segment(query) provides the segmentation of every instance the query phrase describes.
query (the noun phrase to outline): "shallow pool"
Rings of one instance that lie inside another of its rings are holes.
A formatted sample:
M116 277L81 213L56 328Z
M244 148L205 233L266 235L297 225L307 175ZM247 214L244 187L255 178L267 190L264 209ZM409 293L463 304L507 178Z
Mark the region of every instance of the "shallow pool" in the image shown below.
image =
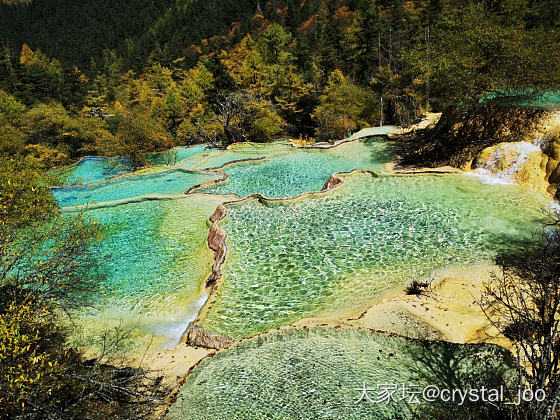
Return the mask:
M230 165L222 169L229 177L227 181L201 191L212 193L231 193L243 197L253 194L258 193L270 198L292 197L306 192L317 191L321 189L325 183L334 173L351 171L357 169L370 169L382 172L385 164L393 159L395 155L393 148L390 143L380 138L370 139L346 143L332 149L302 149L290 148L273 153L264 160L260 161Z
M227 206L228 216L222 224L228 235L228 255L223 268L224 282L202 325L212 331L235 339L259 333L306 318L327 313L341 318L358 315L390 289L427 276L437 268L453 265L465 265L492 260L498 252L506 250L520 240L530 241L539 230L543 215L541 209L547 202L547 198L517 186L489 186L464 175L414 175L378 176L368 173L357 173L344 177L344 184L329 193L280 202L270 202L254 199Z
M317 327L312 329L290 329L261 336L240 343L205 360L189 375L167 417L172 420L187 419L380 419L439 418L443 411L451 418L496 418L497 413L491 405L443 403L437 400L427 403L420 394L427 385L436 386L440 389L498 388L509 379L511 361L504 350L493 346L462 346L445 343L428 343L348 328L337 329Z
M154 194L165 195L182 194L192 187L216 179L218 175L205 172L196 172L179 169L174 169L159 173L140 175L132 174L116 179L85 186L54 188L52 193L61 207L79 206L89 204L109 202Z
M224 277L215 301L200 321L208 330L233 338L247 337L306 318L330 315L337 319L358 314L389 290L426 276L440 267L489 261L519 240L529 239L540 229L541 208L549 204L547 198L517 186L484 185L475 178L458 175L410 175L380 176L367 172L344 175L344 184L326 193L277 202L255 199L227 206L229 215L221 224L228 233L228 254L223 267ZM392 144L377 137L343 143L331 149L298 149L285 142L236 144L223 151L209 151L200 146L178 150L183 159L174 167L162 166L88 185L52 189L62 208L95 203L85 213L107 226L107 237L95 251L106 275L104 299L95 311L84 311L80 317L85 326L75 340L86 346L94 333L119 324L121 319L128 325L139 325L138 343L144 344L153 332L159 347L174 344L205 302L204 282L209 274L213 256L207 245L208 219L220 203L236 199L231 193L243 197L257 192L268 197L286 197L319 190L333 173L365 168L382 172L386 163L394 159ZM202 170L226 164L221 170L229 175L228 181L203 189L205 194L183 194L191 187L218 179L221 173ZM262 159L251 161L231 163L240 159Z
M191 320L196 316L205 298L204 283L212 263L212 253L206 245L208 231L207 220L221 201L221 197L196 195L191 195L184 198L141 202L88 210L86 215L106 226L105 238L94 251L101 262L106 278L103 284L104 296L95 309L82 312L80 316L82 325L80 336L74 336L74 341L84 345L102 330L118 325L122 319L124 327L139 326L137 345L142 345L154 332L156 344L175 345Z
M113 177L127 173L132 170L132 166L127 159L122 159L99 157L85 157L77 163L66 168L62 171L57 171L62 177L61 181L65 185L73 185L88 184L103 181Z
M153 154L148 156L150 163L156 165L166 165L171 166L190 161L194 157L202 156L218 149L210 148L205 144L198 144L200 145L186 146L179 146L164 152Z

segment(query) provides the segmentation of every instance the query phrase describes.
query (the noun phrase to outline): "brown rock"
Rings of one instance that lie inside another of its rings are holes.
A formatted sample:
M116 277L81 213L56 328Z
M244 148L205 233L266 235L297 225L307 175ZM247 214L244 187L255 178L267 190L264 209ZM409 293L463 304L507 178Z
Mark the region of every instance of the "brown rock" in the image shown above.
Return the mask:
M226 208L223 204L219 204L219 205L215 211L209 219L211 223L214 223L219 221L224 218L227 212Z
M334 175L332 175L324 185L321 191L326 191L332 188L341 183L342 183L342 180L336 176Z
M545 150L545 153L551 158L556 160L560 160L560 142L559 140L555 140L553 139L548 145Z
M186 344L193 347L203 347L209 349L224 349L232 345L235 341L216 334L212 334L208 332L199 326L193 325L188 328L186 336Z
M227 235L226 231L219 226L218 222L226 216L227 212L226 207L220 204L210 219L212 225L209 232L208 241L208 246L214 253L214 263L212 267L212 271L206 282L207 286L214 284L221 276L221 266L225 258L227 252L226 243L226 239Z

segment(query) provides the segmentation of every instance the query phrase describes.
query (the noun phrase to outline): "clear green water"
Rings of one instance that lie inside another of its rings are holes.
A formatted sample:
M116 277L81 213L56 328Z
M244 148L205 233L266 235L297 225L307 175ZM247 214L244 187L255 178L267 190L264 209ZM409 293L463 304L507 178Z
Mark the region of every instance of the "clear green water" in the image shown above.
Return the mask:
M103 329L123 322L130 326L136 324L140 327L137 343L141 346L150 335L155 332L158 342L177 339L204 301L203 283L210 270L212 254L205 246L208 232L207 221L219 203L229 198L213 195L193 195L177 200L189 187L217 178L213 174L155 167L150 170L91 185L52 189L62 208L96 202L96 208L88 209L86 214L108 226L108 235L96 251L107 276L104 286L105 298L98 309L81 314L82 334L74 337L75 342L86 345ZM209 166L245 156L283 156L289 172L304 171L303 164L312 165L316 158L322 165L321 173L310 178L304 185L306 189L319 189L334 170L353 169L352 160L371 164L392 158L392 153L383 153L387 148L377 141L372 144L357 142L328 151L295 149L288 144L279 142L270 145L252 144L235 145L226 151L207 153L202 146L182 149L180 167L211 158ZM278 178L268 178L261 167L255 172L251 163L232 166L250 172L254 178L260 176L267 182L249 185L258 192L260 188L278 186ZM160 194L168 197L118 205L113 205L119 200L147 195ZM83 175L93 177L99 169L98 165L83 165ZM284 188L285 194L295 192L296 183ZM295 157L291 163L285 158Z
M351 171L357 169L370 169L378 171L382 171L385 164L393 159L394 151L390 144L378 138L343 144L335 148L323 150L313 149L300 149L290 148L278 151L262 161L230 165L222 169L229 177L227 181L205 189L201 191L218 194L235 194L242 197L258 193L270 198L292 197L303 193L321 190L326 181L335 173Z
M223 268L225 280L202 325L211 331L233 338L246 337L308 317L324 314L358 315L385 292L394 287L428 275L437 268L492 260L498 252L509 247L517 240L530 240L539 229L543 215L540 209L548 202L544 197L517 186L489 186L464 175L373 176L367 172L344 176L345 183L328 194L321 194L294 201L269 203L254 199L228 206L228 217L222 224L228 235L228 255Z
M520 107L537 109L548 110L558 110L560 107L560 91L551 91L549 92L545 92L539 95L536 95L527 99L523 99L513 104Z
M61 207L75 206L96 203L108 202L142 196L149 194L159 194L164 195L181 194L193 186L207 182L217 178L216 174L188 171L176 169L160 173L143 175L130 175L121 178L87 186L57 188L53 189L53 194Z
M76 164L69 167L62 174L62 180L64 185L71 185L88 184L103 181L110 178L127 173L131 171L131 164L125 159L118 160L114 158L94 157L85 157Z
M488 94L485 99L495 99L497 103L515 107L537 109L548 111L558 110L560 107L560 91L545 91L536 93L531 89L508 92L498 92L500 95L507 94L499 97L497 93Z
M81 320L88 328L82 328L82 337L74 338L87 346L89 339L103 328L118 324L121 318L128 327L137 324L140 336L147 337L154 331L158 340L175 344L190 320L194 319L202 302L198 302L204 295L203 286L212 262L212 253L207 247L206 242L208 233L207 220L221 201L221 197L191 195L184 198L133 203L112 207L91 209L85 214L107 226L106 237L95 251L103 263L104 271L107 277L104 284L105 298L98 309L81 314Z
M472 178L456 175L429 175L373 177L367 173L345 176L345 184L328 193L293 201L269 203L256 200L229 206L229 217L222 223L228 234L228 255L224 267L225 279L214 304L203 321L203 327L232 338L246 337L305 318L330 313L343 315L359 312L388 290L444 266L486 261L517 239L527 238L538 229L545 198L516 186L487 186ZM257 192L269 197L294 196L303 192L319 190L334 172L363 168L379 170L395 156L391 146L378 139L366 139L323 150L297 149L284 142L269 144L237 144L224 151L206 151L200 146L180 150L182 161L174 169L158 166L142 172L88 185L53 189L53 193L63 208L96 202L86 213L108 227L108 235L96 251L106 273L105 297L98 310L85 312L79 317L84 325L76 342L87 346L94 334L123 320L126 325L139 324L137 344L142 346L153 332L159 344L174 343L197 313L205 298L203 284L210 271L212 254L206 245L208 231L207 220L219 204L234 197L212 194L182 195L188 188L215 179L219 175L184 168L211 168L239 159L266 157L264 161L237 163L223 167L231 180L204 190L213 193L234 193L241 197ZM81 167L84 179L96 179L99 164L93 160ZM136 198L139 202L124 204L128 198ZM150 200L138 198L149 194Z
M293 329L269 334L246 341L203 361L188 377L167 417L172 420L247 419L379 419L441 418L435 414L447 413L451 419L452 415L470 414L468 418L493 418L493 407L446 405L436 402L414 405L406 401L376 404L366 400L355 404L361 398L364 381L369 389L384 384L413 384L419 386L412 391L432 385L447 389L490 388L504 383L510 375L507 366L510 362L504 351L492 346L460 346L447 343L426 343L353 329L336 329L318 327L308 330ZM377 392L369 392L369 396L376 402Z

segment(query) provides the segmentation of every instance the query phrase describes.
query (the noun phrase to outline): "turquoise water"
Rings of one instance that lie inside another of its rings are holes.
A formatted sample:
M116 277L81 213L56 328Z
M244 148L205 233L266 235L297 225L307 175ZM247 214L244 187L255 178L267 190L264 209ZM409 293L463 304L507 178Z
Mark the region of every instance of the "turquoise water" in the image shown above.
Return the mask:
M274 142L272 143L236 143L231 145L225 150L217 151L210 154L193 165L191 169L208 169L217 168L235 161L251 159L260 159L278 154L289 152L294 149L288 142Z
M209 193L222 194L235 194L242 197L258 193L270 198L292 197L303 193L320 190L333 173L351 171L357 169L370 169L378 171L382 171L385 164L393 159L394 151L392 147L387 141L378 138L343 144L333 149L322 150L314 149L301 149L289 148L269 157L265 160L256 162L230 165L221 170L229 175L228 181L202 190Z
M339 318L358 315L391 288L425 277L436 268L454 265L465 265L492 260L499 251L506 249L517 240L531 240L539 230L543 216L541 209L547 201L544 197L517 186L500 187L484 185L475 179L461 175L374 176L368 173L358 173L344 177L345 183L328 194L321 194L292 201L270 203L256 199L227 206L228 216L222 225L228 234L228 255L223 268L224 282L202 325L212 331L234 339L253 335L309 317L337 313Z
M448 175L376 176L362 173L344 176L344 184L328 193L292 201L270 202L254 199L241 204L228 205L229 217L221 223L228 233L228 255L223 267L224 279L215 301L200 323L209 330L234 338L245 337L306 318L329 314L339 318L361 311L389 290L413 279L426 277L433 269L490 260L515 240L529 238L539 227L542 206L547 205L546 198L516 186L488 186L471 177ZM178 149L182 162L171 168L160 166L141 172L87 185L52 189L61 207L97 203L85 213L108 227L108 235L96 251L107 275L104 300L98 311L83 313L84 326L77 342L87 345L93 333L124 320L129 326L137 322L140 327L139 344L154 332L160 344L180 335L204 302L203 284L210 271L212 253L207 247L208 219L218 205L234 198L217 194L231 193L241 196L257 193L270 197L286 197L319 190L333 173L365 168L381 172L385 164L395 158L392 144L377 138L345 143L332 149L298 149L285 142L266 144L236 144L224 151L209 151L200 146ZM229 174L229 181L205 189L206 194L182 195L189 188L218 178L220 174L199 171L246 158L260 158L264 160L226 165L221 170ZM92 180L99 167L94 163L89 174L85 162L81 170Z
M196 302L201 296L205 279L209 272L212 261L212 253L206 246L208 232L207 221L222 198L195 195L179 199L156 200L88 210L86 215L106 226L106 237L94 251L102 263L107 277L103 285L106 297L97 309L81 314L81 321L86 327L82 329L83 337L76 339L86 345L92 335L109 326L118 325L121 319L126 327L138 326L140 335L146 338L154 331L159 340L170 341L175 345L188 323L185 319L195 317L199 308L194 308Z
M134 330L129 353L151 352L177 344L189 323L197 317L208 296L205 285L214 257L207 245L209 218L220 203L233 200L233 194L244 197L256 192L275 199L319 190L333 173L362 169L377 170L343 175L344 183L331 191L275 202L258 198L227 204L228 217L220 223L227 233L227 256L216 297L197 322L207 330L237 339L266 333L241 342L204 360L189 375L169 413L169 419L312 419L355 419L436 418L443 413L452 418L493 418L492 407L438 403L412 404L402 401L386 404L358 401L364 384L370 387L387 384L437 385L441 388L495 387L507 382L511 360L502 349L491 346L460 346L442 342L422 342L351 328L319 327L268 332L306 318L330 317L334 321L356 316L389 291L416 279L424 279L437 269L492 261L497 253L534 240L543 219L542 208L549 205L548 198L516 185L485 185L473 177L455 174L379 175L395 154L391 143L373 137L327 149L297 149L286 143L234 145L224 151L209 151L200 146L176 149L177 166L161 167L100 182L93 181L112 174L99 173L99 162L90 160L72 170L90 185L52 189L62 208L96 202L84 214L106 226L105 239L93 251L104 269L103 298L95 308L82 310L75 316L70 345L96 350L103 333L116 327ZM204 189L205 194L183 194L188 188L219 178L219 174L199 170L222 166L230 180ZM230 164L237 159L263 159L258 161Z
M556 91L554 92L544 92L541 94L535 95L531 97L518 100L513 104L520 107L529 108L547 110L558 110L560 107L560 92Z
M497 388L508 380L512 363L504 350L493 346L462 346L445 343L427 343L347 328L339 329L317 327L309 330L294 329L268 334L240 343L205 360L189 375L167 417L171 420L246 419L400 419L462 418L493 419L499 414L489 405L455 404L438 402L422 403L422 396L411 403L411 397L428 385L434 385L442 389ZM382 387L390 389L392 385L399 388L389 403L383 402ZM364 382L369 389L368 396L372 401L365 399L357 403L363 395ZM402 384L406 384L403 400Z
M141 175L130 175L117 179L82 187L66 187L53 189L53 194L61 207L77 206L81 205L115 201L151 194L169 195L174 194L181 194L193 186L207 182L217 178L216 174L196 172L175 169L160 173Z
M181 199L171 199L171 195L177 198L192 186L215 179L218 175L175 168L155 167L151 173L143 172L89 185L53 189L53 193L62 207L96 203L96 208L89 209L86 214L106 226L108 234L96 252L108 277L104 285L105 297L98 310L82 314L81 321L85 326L76 342L86 345L92 334L123 320L128 325L139 324L141 342L154 331L161 341L180 336L190 319L195 316L201 303L202 286L210 270L213 255L206 245L208 231L207 220L220 202L229 199L223 196L194 194ZM202 146L179 149L181 161L179 167L206 161L203 167L241 157L282 156L281 162L287 162L289 173L303 172L306 164L312 165L315 158L324 168L303 184L305 189L320 188L333 171L353 168L352 159L370 165L391 158L393 153L385 153L389 148L378 142L354 142L331 151L299 150L286 143L278 142L270 145L254 144L235 145L227 151L206 151ZM231 166L249 171L256 177L261 177L266 182L252 185L248 188L273 188L278 185L278 177L267 178L262 168L255 172L251 163ZM118 201L152 194L151 200L117 205ZM85 176L93 177L100 166L85 165L81 168ZM297 188L296 177L291 184L285 188ZM279 168L274 161L273 170ZM168 196L157 199L157 195ZM289 163L290 156L296 157Z
M538 109L548 111L556 110L560 108L560 91L547 91L535 93L532 89L527 89L525 90L520 90L507 93L508 92L500 92L488 94L485 99L493 99L498 103L510 106L525 108Z
M94 157L85 157L76 164L69 167L67 171L63 175L63 183L67 185L88 184L103 181L110 178L130 172L132 168L130 163L125 159L118 160L114 158Z

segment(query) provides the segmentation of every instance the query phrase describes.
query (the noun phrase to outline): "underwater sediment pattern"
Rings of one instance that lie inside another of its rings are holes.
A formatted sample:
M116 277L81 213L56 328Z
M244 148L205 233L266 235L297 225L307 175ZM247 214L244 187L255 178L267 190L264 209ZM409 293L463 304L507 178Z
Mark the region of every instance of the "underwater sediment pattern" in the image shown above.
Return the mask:
M407 393L401 402L398 392L390 403L378 402L377 385L398 386L405 384L413 390L419 390L428 385L435 385L442 389L462 389L499 386L503 384L509 373L507 351L494 346L461 346L443 342L421 342L349 328L340 329L316 327L311 329L290 329L261 336L242 342L203 361L188 377L168 415L169 420L188 419L366 419L437 418L437 412L459 415L468 413L470 418L492 418L492 407L433 402L421 404L411 403ZM361 395L364 384L373 390L368 393L369 400Z
M132 167L129 161L123 158L118 160L114 158L94 157L85 157L77 163L66 168L62 171L53 171L56 173L61 173L64 185L73 185L88 184L102 181L131 171Z
M288 142L258 143L252 143L235 143L231 145L225 150L216 151L210 154L203 159L195 163L192 167L194 169L208 169L220 167L229 163L240 160L253 159L258 159L274 155L280 153L285 153L295 150Z
M148 156L149 162L155 165L173 165L182 163L183 161L188 162L191 158L202 155L208 154L216 149L209 148L204 144L198 144L200 145L188 146L179 146L164 152L156 153Z
M228 254L224 267L224 282L220 287L216 300L203 321L203 326L213 332L236 339L260 333L307 317L338 314L339 318L358 315L390 288L425 277L436 268L492 260L497 253L515 245L515 240L531 240L538 231L546 198L517 186L497 187L482 184L476 180L462 175L439 175L377 176L364 172L343 176L346 183L327 194L318 194L291 201L273 202L251 199L239 204L227 205L228 216L221 224L228 234Z

